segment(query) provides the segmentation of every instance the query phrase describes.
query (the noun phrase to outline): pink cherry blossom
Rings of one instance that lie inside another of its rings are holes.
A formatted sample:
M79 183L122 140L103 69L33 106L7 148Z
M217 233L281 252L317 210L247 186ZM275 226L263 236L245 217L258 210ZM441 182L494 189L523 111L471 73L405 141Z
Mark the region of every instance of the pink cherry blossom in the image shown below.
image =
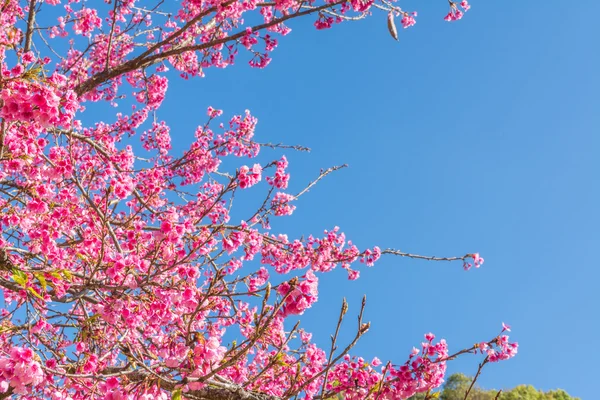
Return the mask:
M336 342L334 354L298 322L302 315L314 319L314 307L328 288L322 275L341 268L354 281L385 254L434 259L351 241L338 226L303 236L290 236L279 229L302 203L299 199L337 167L316 173L315 181L290 183L289 152L307 148L264 140L256 116L246 109L238 114L202 105L209 88L180 99L180 90L189 90L188 80L202 78L245 59L255 68L266 68L291 32L291 19L307 20L320 30L375 15L399 18L404 29L415 25L417 13L403 11L395 1L368 0L299 2L295 0L223 2L186 0L170 3L127 0L99 4L69 0L5 0L0 15L0 203L0 289L4 301L0 313L0 393L7 398L70 400L108 400L209 398L235 387L234 400L258 396L319 398L366 399L376 391L382 399L403 399L441 386L448 361L459 355L472 354L491 363L512 358L519 346L503 334L511 329L504 323L501 335L450 355L446 342L430 334L400 361L363 358ZM357 310L344 301L338 322L344 331L351 325L357 341L372 327L361 316L357 325L341 321ZM452 259L463 260L465 269L482 266L484 260L477 252ZM450 20L460 19L471 5L451 2ZM169 99L179 106L166 110Z

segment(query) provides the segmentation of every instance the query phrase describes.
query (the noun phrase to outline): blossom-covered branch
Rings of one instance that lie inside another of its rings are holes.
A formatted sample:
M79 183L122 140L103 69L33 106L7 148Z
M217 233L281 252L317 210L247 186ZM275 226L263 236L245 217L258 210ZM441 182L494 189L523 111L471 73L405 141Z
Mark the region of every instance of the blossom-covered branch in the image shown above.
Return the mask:
M160 111L171 79L202 77L207 68L231 66L238 57L246 57L251 67L266 67L280 37L290 33L287 20L310 18L318 30L378 13L390 24L398 16L404 29L416 24L415 15L386 0L298 1L215 0L174 2L134 0L114 0L106 2L46 0L7 0L0 4L0 290L4 303L0 309L0 398L47 399L158 399L267 400L295 398L400 399L437 388L443 381L447 361L466 353L482 353L486 363L511 358L518 348L503 335L450 355L446 343L431 334L399 364L350 355L355 345L369 331L370 323L363 320L364 300L354 335L348 343L339 343L347 306L344 300L328 351L318 346L298 321L318 300L320 274L342 268L352 280L358 279L362 264L370 267L385 254L426 260L462 262L466 269L484 263L477 252L458 257L432 257L375 247L359 248L337 227L307 237L293 238L270 227L273 219L292 216L303 195L345 165L327 168L295 192L289 188L288 160L281 151L306 151L305 146L258 142L254 137L258 120L249 111L223 119L223 111L210 107L193 132L193 138L183 153L173 151L171 127ZM103 101L119 108L117 113L89 113ZM470 7L465 1L449 4L453 19ZM278 152L266 162L246 162L263 150ZM244 190L261 194L257 205L241 200ZM232 222L233 207L248 218Z

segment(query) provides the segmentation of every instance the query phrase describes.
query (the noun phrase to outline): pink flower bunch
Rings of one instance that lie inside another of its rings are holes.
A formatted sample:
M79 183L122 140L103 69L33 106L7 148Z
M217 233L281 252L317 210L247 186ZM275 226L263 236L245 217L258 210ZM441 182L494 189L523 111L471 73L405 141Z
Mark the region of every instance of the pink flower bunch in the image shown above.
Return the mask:
M293 215L292 214L296 207L289 204L291 201L295 200L295 196L281 192L278 192L272 200L271 206L274 211L275 216Z
M248 279L248 289L250 292L255 291L259 288L265 285L268 281L270 276L266 268L262 267Z
M222 115L223 111L222 110L216 109L211 106L209 106L207 110L207 113L210 118L216 118Z
M55 126L64 125L69 123L74 112L75 105L70 105L68 112L60 111L62 107L75 100L70 95L63 101L56 91L52 90L51 85L42 85L35 82L31 82L19 80L14 80L7 83L0 94L4 104L0 112L0 115L8 121L34 122L45 128L51 126Z
M389 372L392 382L392 387L400 398L407 398L412 396L416 393L421 393L440 386L443 382L446 369L446 362L442 361L448 356L448 348L445 340L443 339L434 344L435 335L429 333L425 335L426 342L422 343L422 347L420 351L414 347L409 357L409 360L403 365L398 368L391 368Z
M111 185L114 189L115 195L120 199L124 199L130 196L135 188L135 182L129 174L124 173L120 173L117 177L111 180Z
M223 236L222 243L223 249L227 251L229 255L234 252L243 244L244 238L244 233L239 231L232 231L227 237Z
M510 343L508 335L501 335L496 338L490 342L481 342L478 347L481 352L487 354L490 362L496 362L510 359L516 355L518 351L518 343L516 342Z
M163 76L153 75L148 79L147 88L147 104L149 109L154 110L158 109L162 103L165 97L166 92L168 87L168 79Z
M366 397L375 390L381 390L381 397L389 399L408 399L417 393L421 393L440 386L444 382L443 378L446 370L445 358L449 355L446 341L441 340L437 343L433 343L434 335L430 333L425 335L426 341L420 350L413 348L408 360L401 366L387 365L381 369L381 373L374 369L382 365L378 358L374 358L370 364L362 358L357 358L346 355L343 362L336 365L331 374L325 389L339 393L344 393L346 399L361 399ZM385 385L380 386L383 378Z
M358 272L350 270L350 265L359 258L361 254L358 248L350 241L346 241L344 233L339 232L339 226L330 231L326 230L324 238L317 238L310 235L305 241L295 240L290 243L285 235L273 236L273 238L281 243L275 244L267 242L263 242L261 262L274 267L278 273L286 273L295 269L300 269L310 266L313 271L328 272L332 270L339 264L348 271L350 279L358 278ZM376 256L376 250L372 250L370 257Z
M253 58L249 61L249 65L255 68L264 68L268 66L272 59L270 57L268 53L254 53L254 54Z
M34 353L30 348L14 347L9 352L10 358L0 357L0 393L5 393L12 387L14 393L26 395L31 386L36 386L42 383L44 379L44 374L38 361L34 360Z
M370 390L376 387L381 380L382 375L373 368L382 365L376 361L370 364L361 357L352 357L348 354L344 356L343 361L334 367L329 376L330 377L325 388L326 390L344 394L344 398L357 399L366 398ZM391 397L381 397L385 399Z
M479 255L479 253L473 253L475 254L470 254L469 257L472 258L472 262L465 261L463 262L463 266L464 270L468 271L470 269L474 266L478 269L484 262L484 258Z
M254 164L251 170L248 166L242 166L239 171L238 176L239 187L243 189L249 188L261 181L262 173L262 168L260 164Z
M76 34L79 34L90 38L92 32L97 28L101 28L102 24L102 19L98 17L97 10L95 9L84 7L79 11L75 12L75 17L74 24L73 28Z
M282 283L277 290L279 294L283 296L288 295L282 309L282 316L285 317L289 315L300 315L314 303L318 300L318 279L312 270L308 270L300 282L293 285L287 282Z
M143 132L141 136L141 140L145 149L148 150L158 149L159 153L164 157L171 149L171 142L170 129L163 120L159 123L153 123L152 128Z
M260 253L263 242L263 237L257 230L253 229L246 228L246 234L244 240L244 253L243 260L252 260L256 254Z
M373 266L376 261L381 257L381 251L379 247L375 246L372 250L370 249L365 250L362 254L363 254L360 260L362 263L366 263L367 266Z
M279 189L286 189L288 185L290 176L285 170L288 166L288 162L285 156L281 156L283 157L276 163L276 171L274 177L266 177L267 182L271 185Z
M351 0L350 2L353 10L360 13L368 11L374 3L374 0Z
M417 12L407 13L409 12L404 12L401 21L400 21L402 25L405 29L415 25L416 21L415 17L417 16Z
M222 345L217 337L211 336L209 339L204 341L204 343L198 344L194 349L194 361L203 374L204 374L210 371L211 367L215 366L222 360L227 348Z
M263 38L263 39L265 43L265 50L268 51L272 51L276 48L278 44L278 40L273 38L268 34L266 34Z
M246 30L246 34L240 39L240 43L245 47L248 49L250 49L259 42L257 38L259 32L253 33L251 28L249 26Z
M215 145L220 144L225 145L226 152L219 154L223 155L231 154L237 157L247 156L251 158L259 154L260 146L252 141L258 120L250 114L250 110L246 110L245 116L237 115L232 118L229 123L230 130L229 130L222 135L219 135L214 142Z
M466 13L470 8L470 6L467 0L462 0L459 6L463 8L464 12L459 9L455 2L451 2L450 10L448 14L444 17L444 20L449 21L455 21L460 20L463 16L465 11Z
M319 18L315 21L314 25L316 29L320 30L327 29L331 28L333 24L335 21L333 17L324 15L325 14L319 14Z

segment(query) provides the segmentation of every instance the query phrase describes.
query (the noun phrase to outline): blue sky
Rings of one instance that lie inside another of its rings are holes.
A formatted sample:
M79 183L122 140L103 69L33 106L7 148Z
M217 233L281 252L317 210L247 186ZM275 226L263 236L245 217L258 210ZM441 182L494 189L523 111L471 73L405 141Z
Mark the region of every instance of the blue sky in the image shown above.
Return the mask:
M506 388L525 383L544 389L562 388L586 400L597 393L590 378L597 366L600 350L591 343L600 327L597 252L600 242L599 182L600 118L600 58L598 50L600 2L583 0L575 2L542 1L472 1L472 8L461 22L447 23L441 19L448 10L444 1L401 1L401 7L419 10L417 26L400 32L400 43L394 42L386 31L386 16L381 12L362 22L342 24L329 31L314 31L311 18L292 22L293 33L281 39L270 66L264 70L251 69L243 62L224 70L207 69L207 79L171 82L164 109L158 115L170 123L176 145L188 146L195 126L203 122L208 104L232 114L249 109L259 118L257 140L306 145L314 150L310 154L288 152L293 192L315 177L320 169L347 162L350 167L329 177L298 202L294 216L273 221L274 230L295 235L318 234L337 225L361 248L377 245L428 255L450 256L479 251L487 260L481 269L464 272L460 264L432 263L386 257L371 269L361 268L361 279L350 283L342 271L321 276L320 302L303 316L303 325L326 347L343 296L349 300L351 313L357 311L363 294L368 297L366 318L372 322L372 328L353 353L402 363L411 349L429 331L448 340L452 351L495 336L504 321L513 326L512 338L521 344L517 358L486 368L479 383L486 388ZM479 357L465 357L449 364L449 372L475 373ZM354 320L348 320L345 338L354 334ZM272 151L266 155L274 159L280 154Z

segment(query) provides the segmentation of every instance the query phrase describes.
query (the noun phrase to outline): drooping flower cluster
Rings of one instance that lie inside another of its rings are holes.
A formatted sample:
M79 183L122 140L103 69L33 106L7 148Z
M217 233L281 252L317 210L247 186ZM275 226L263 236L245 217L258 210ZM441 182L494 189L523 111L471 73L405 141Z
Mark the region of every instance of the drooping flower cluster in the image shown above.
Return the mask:
M268 183L278 189L287 189L290 176L289 173L286 173L286 169L288 166L288 161L284 155L280 160L277 161L276 166L276 171L273 177L267 177L266 179Z
M484 258L479 255L479 253L475 253L470 255L470 260L466 259L463 263L463 268L468 271L470 269L474 266L476 267L474 268L479 268L484 262Z
M456 2L450 2L450 10L448 14L444 18L444 20L449 21L456 21L462 19L464 13L468 11L471 7L467 0L463 0L459 3L462 10L458 7Z

